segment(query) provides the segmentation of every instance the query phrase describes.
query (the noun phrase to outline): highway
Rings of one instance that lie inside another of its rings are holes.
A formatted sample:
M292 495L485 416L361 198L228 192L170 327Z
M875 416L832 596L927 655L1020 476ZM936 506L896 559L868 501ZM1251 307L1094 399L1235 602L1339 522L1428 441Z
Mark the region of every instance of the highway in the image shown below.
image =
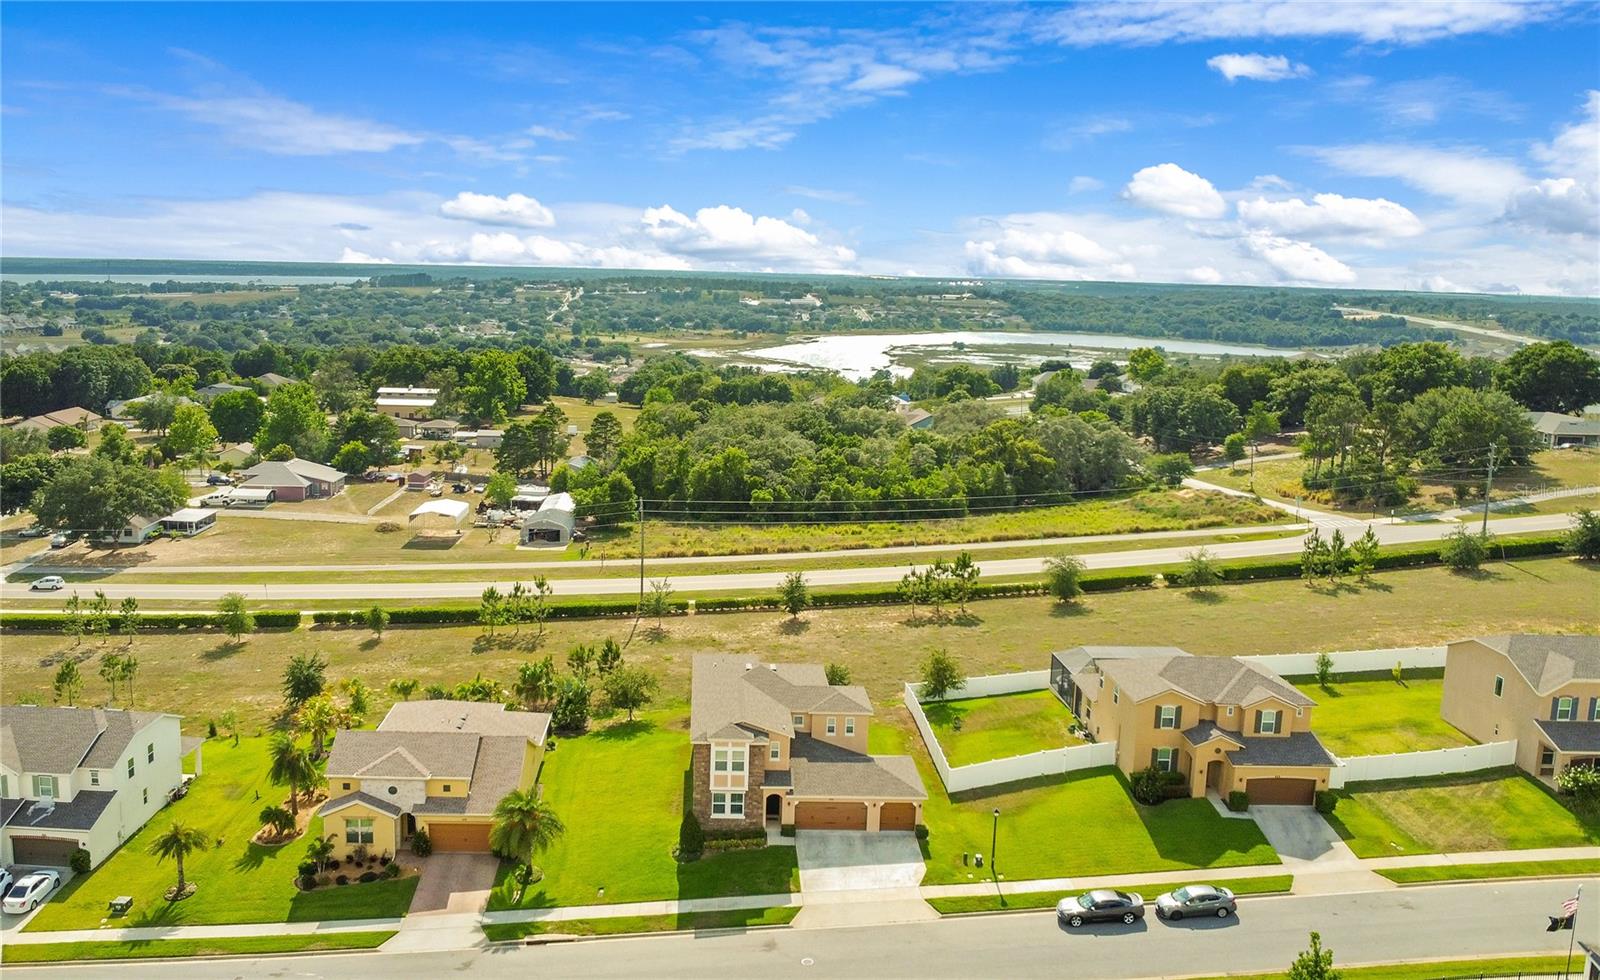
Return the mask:
M479 978L696 978L730 976L774 978L1106 978L1203 976L1235 971L1284 971L1317 929L1339 965L1497 955L1565 954L1572 932L1545 933L1547 918L1575 891L1575 881L1557 881L1447 885L1345 895L1245 899L1237 917L1166 924L1151 916L1137 926L1096 925L1073 931L1058 925L1052 912L970 917L867 928L757 930L594 941L539 947L509 947L432 953L316 955L192 963L183 972L206 977L371 980L458 975ZM173 975L172 963L6 968L7 979L115 976L121 980L165 980ZM1596 902L1586 902L1579 916L1579 937L1594 940L1600 923Z
M213 601L232 591L257 600L351 600L475 598L490 584L509 589L510 580L372 583L333 581L323 583L237 584L228 582L226 566L213 569L214 582L187 584L149 584L111 579L79 587L101 590L113 601L130 595L150 601ZM786 573L776 570L671 577L671 588L678 593L775 589ZM1080 555L1088 569L1107 569L1160 565L1184 561L1194 549L1193 545ZM806 580L812 588L899 582L908 565L807 570ZM556 578L549 582L556 596L636 595L639 583L633 578ZM1220 559L1299 554L1301 537L1206 545L1208 552ZM1462 525L1451 523L1391 524L1379 522L1372 525L1383 544L1416 543L1440 539ZM1570 525L1570 515L1553 514L1495 520L1493 527L1498 534L1562 530ZM985 578L1041 573L1047 559L1043 556L977 561ZM64 602L72 591L32 592L24 581L0 586L0 599L11 605L23 599ZM1353 519L1339 518L1347 539L1361 534L1365 525Z

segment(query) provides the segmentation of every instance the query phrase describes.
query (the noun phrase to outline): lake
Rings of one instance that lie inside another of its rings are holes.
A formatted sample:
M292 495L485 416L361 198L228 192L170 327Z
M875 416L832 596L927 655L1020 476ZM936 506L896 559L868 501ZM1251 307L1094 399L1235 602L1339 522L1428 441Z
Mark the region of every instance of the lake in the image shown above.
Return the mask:
M1064 356L1078 367L1085 367L1107 351L1128 351L1141 347L1160 347L1170 352L1205 356L1286 357L1303 353L1298 350L1166 338L1160 339L1120 335L1055 332L952 331L924 333L831 335L776 346L744 350L723 355L781 370L785 366L830 368L851 379L867 378L882 368L901 376L911 373L908 361L927 363L1037 363L1048 358ZM1085 348L1085 353L1074 357L1070 348Z

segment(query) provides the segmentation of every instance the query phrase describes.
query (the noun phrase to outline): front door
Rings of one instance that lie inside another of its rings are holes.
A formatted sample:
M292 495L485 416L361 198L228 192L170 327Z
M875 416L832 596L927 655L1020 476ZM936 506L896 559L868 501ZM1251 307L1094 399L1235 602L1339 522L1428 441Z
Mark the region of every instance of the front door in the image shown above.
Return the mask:
M770 794L766 797L765 804L765 818L773 820L781 818L782 806L782 796L778 794Z
M1212 760L1207 764L1206 783L1206 787L1211 790L1216 790L1220 791L1222 764L1221 760Z

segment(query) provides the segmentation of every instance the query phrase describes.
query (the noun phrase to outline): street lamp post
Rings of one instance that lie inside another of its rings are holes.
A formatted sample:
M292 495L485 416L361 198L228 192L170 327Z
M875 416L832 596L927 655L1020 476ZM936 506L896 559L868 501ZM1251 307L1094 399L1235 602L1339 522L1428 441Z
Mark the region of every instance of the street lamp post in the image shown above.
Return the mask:
M1000 814L999 808L992 809L993 821L990 858L990 869L992 874L997 874L997 859L996 855L997 839L998 818Z

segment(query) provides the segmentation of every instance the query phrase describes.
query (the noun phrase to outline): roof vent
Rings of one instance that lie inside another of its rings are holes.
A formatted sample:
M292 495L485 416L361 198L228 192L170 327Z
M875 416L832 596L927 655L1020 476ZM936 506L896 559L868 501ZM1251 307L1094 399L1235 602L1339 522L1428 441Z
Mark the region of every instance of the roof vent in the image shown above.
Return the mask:
M744 665L744 670L747 671L751 670L753 668L753 664L747 661Z
M769 669L773 672L777 672L779 667L775 664L769 664Z

